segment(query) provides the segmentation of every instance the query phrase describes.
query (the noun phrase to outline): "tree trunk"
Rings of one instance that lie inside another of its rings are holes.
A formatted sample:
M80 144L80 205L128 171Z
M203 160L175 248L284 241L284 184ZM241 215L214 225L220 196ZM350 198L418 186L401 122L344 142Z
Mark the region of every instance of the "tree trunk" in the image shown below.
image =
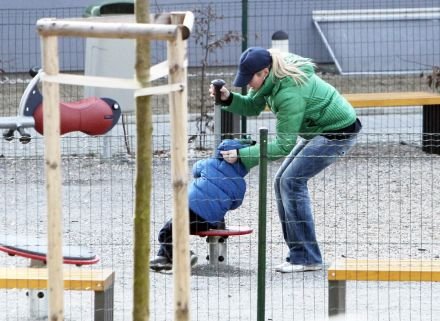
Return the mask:
M145 321L149 320L150 311L149 306L149 279L150 235L150 210L152 183L152 134L153 128L152 119L151 96L142 96L136 98L136 131L137 137L136 160L135 208L134 219L134 272L133 295L133 321ZM136 39L136 60L135 64L136 72L136 78L143 87L149 86L150 50L150 42L146 40ZM136 23L149 23L149 0L136 0L135 7Z

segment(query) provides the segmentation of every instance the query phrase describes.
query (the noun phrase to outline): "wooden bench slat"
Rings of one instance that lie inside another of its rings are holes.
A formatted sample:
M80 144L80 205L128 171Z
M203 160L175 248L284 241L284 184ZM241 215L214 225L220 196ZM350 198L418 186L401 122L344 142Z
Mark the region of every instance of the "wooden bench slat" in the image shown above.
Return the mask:
M94 270L86 269L63 269L64 285L64 289L71 290L104 291L114 284L114 272L107 269ZM7 289L42 289L47 288L48 282L48 270L44 268L7 267L0 267L0 288Z
M362 281L440 281L440 260L396 259L369 260L357 259L338 259L328 268L328 280L333 281L353 280Z
M389 92L385 93L366 93L344 94L344 97L355 107L384 107L407 106L440 105L440 94L432 92Z

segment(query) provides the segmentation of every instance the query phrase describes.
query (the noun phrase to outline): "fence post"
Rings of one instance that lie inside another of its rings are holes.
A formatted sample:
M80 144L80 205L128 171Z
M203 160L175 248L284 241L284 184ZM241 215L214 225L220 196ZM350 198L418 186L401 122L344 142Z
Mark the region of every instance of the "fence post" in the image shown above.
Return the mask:
M424 105L423 108L423 123L422 150L427 153L434 154L440 154L440 122L439 124L440 117L440 113L439 111L440 105Z
M288 34L285 32L281 30L277 31L272 35L272 48L274 48L278 49L283 52L289 52L289 45Z
M267 152L268 128L260 128L259 132L260 134L260 144L259 177L259 198L258 213L259 217L258 222L258 270L257 293L257 321L265 321L265 284L266 262L266 214L267 192Z
M242 0L242 18L241 22L242 32L242 46L241 48L243 53L247 48L248 46L248 1L246 0ZM241 133L243 134L247 133L247 117L245 116L241 116ZM247 93L247 88L242 86L241 90L241 94L246 95Z

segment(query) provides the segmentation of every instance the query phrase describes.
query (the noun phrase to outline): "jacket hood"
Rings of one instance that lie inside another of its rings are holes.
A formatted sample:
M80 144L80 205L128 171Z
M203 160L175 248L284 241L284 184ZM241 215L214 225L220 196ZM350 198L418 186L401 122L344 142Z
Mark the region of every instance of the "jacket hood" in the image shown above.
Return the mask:
M252 144L247 143L243 143L243 142L239 140L229 139L225 139L218 145L215 156L216 158L220 158L222 159L223 157L220 152L221 151L226 151L235 149L239 149L250 146Z
M262 87L257 91L250 90L250 96L267 96L271 94L273 89L278 87L282 83L288 82L295 86L295 82L289 77L286 77L279 79L275 77L272 70L271 70L265 81ZM304 73L303 80L307 81L310 78L315 74L315 70L314 65L309 59L293 54L289 53L283 58L287 64L291 64L300 63L300 70Z
M305 80L309 78L314 74L315 74L315 70L314 65L309 58L305 58L298 55L292 54L287 54L284 59L287 64L298 64L299 62L300 66L299 68L304 74Z

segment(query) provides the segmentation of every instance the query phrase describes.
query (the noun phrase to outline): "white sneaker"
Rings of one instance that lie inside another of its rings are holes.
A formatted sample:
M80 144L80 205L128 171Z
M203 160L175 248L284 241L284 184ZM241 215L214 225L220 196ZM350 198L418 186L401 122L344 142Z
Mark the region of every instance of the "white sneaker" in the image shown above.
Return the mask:
M322 269L322 264L304 265L291 264L288 262L286 262L278 266L274 269L278 272L285 273L303 272L310 271L317 271Z
M290 263L290 262L285 261L284 263L283 261L283 263L276 266L275 265L275 270L277 271L284 268L285 267L292 265Z

